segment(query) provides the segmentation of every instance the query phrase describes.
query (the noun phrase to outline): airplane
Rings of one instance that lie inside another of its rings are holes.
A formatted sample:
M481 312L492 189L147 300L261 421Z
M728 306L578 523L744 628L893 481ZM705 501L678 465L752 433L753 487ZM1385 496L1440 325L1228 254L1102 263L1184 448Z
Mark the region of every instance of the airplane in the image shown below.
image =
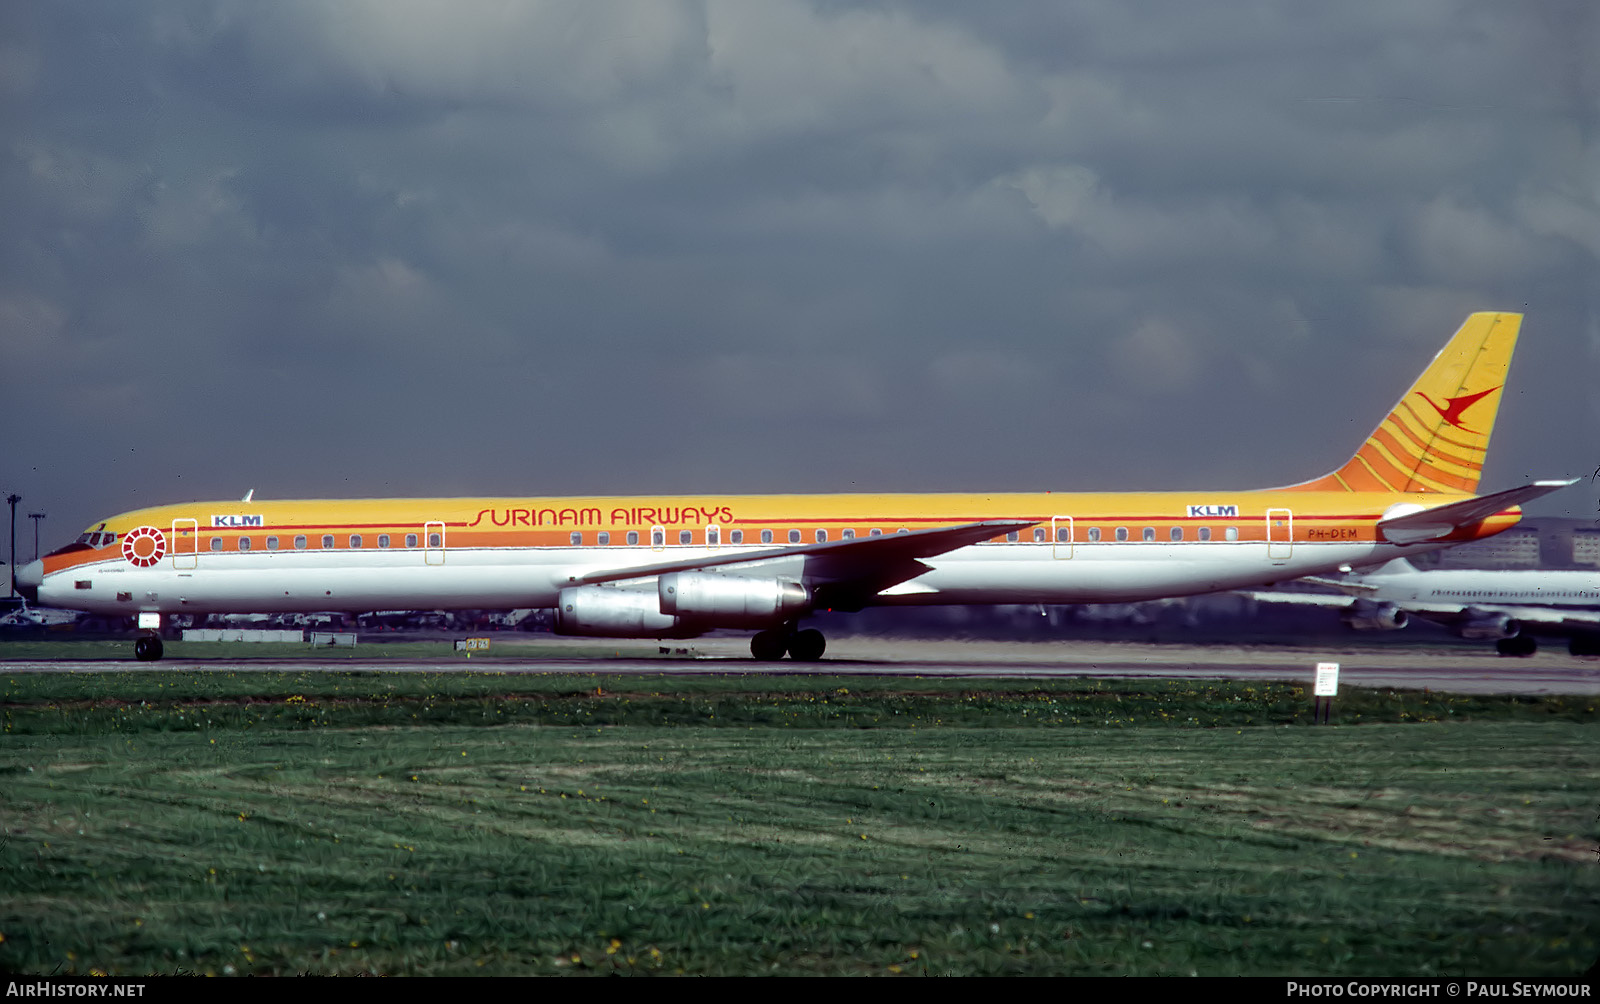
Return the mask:
M78 618L78 611L50 608L30 607L25 601L21 606L0 616L0 628L46 627L71 624Z
M754 630L750 652L758 661L821 659L827 640L799 620L815 612L892 605L1126 602L1244 588L1485 538L1517 524L1522 504L1573 482L1538 481L1480 497L1476 489L1520 325L1519 313L1472 313L1349 462L1323 477L1277 489L1119 493L868 494L402 499L194 502L145 508L110 517L21 571L17 583L43 604L137 616L144 634L134 644L137 659L161 658L160 617L178 613L553 607L557 634L682 639L720 628Z
M1537 651L1536 635L1568 636L1572 655L1600 655L1600 572L1577 570L1489 570L1455 569L1419 570L1402 557L1366 573L1349 573L1336 578L1306 577L1304 581L1339 589L1341 594L1252 591L1243 593L1263 603L1322 606L1341 610L1344 623L1355 630L1396 630L1406 627L1412 615L1447 626L1464 639L1493 639L1500 655L1529 657Z

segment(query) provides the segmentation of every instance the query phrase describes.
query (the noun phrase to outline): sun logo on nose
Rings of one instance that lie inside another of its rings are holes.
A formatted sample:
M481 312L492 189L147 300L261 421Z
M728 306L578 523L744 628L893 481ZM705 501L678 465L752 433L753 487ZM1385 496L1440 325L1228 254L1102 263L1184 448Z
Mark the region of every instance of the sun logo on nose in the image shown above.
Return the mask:
M165 538L160 530L150 526L141 526L129 532L123 537L122 550L125 559L139 568L147 568L156 564L163 556L166 550Z

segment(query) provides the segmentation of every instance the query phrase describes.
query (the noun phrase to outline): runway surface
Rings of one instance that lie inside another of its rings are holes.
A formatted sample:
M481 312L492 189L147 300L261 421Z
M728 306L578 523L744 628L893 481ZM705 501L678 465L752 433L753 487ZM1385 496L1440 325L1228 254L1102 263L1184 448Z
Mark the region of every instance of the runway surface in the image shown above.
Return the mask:
M313 655L289 659L165 659L157 663L92 660L17 660L0 662L2 672L120 672L137 670L485 672L602 674L718 673L1025 678L1095 677L1312 681L1317 662L1339 662L1341 687L1422 689L1459 693L1600 695L1600 658L1576 658L1555 647L1528 658L1502 658L1491 648L1230 647L1091 642L914 641L870 638L831 639L826 657L818 663L758 663L750 659L745 638L716 638L658 643L596 639L530 639L526 636L495 637L489 657L384 658L385 645L361 645L359 659L322 660Z

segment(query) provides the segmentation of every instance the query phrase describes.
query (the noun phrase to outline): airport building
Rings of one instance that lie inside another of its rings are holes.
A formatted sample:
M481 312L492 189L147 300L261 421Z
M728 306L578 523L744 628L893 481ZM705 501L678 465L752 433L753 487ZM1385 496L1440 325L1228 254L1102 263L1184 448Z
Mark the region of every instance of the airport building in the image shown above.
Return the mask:
M1415 562L1419 567L1491 569L1567 569L1600 568L1600 523L1588 520L1561 518L1537 518L1525 520L1514 529L1484 540L1442 550L1427 556L1430 560Z

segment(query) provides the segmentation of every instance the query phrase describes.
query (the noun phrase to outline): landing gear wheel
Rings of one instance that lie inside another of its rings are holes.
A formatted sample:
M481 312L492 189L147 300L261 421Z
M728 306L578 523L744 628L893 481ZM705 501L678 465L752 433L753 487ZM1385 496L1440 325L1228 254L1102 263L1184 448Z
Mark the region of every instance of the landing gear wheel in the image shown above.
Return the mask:
M826 639L820 631L813 629L807 629L798 632L788 641L789 654L795 661L810 662L818 661L826 649Z
M1537 643L1534 638L1523 635L1519 635L1495 641L1498 654L1504 656L1527 657L1533 655L1537 649Z
M751 638L751 654L758 661L768 662L781 660L785 653L785 636L781 630L765 630L758 633Z
M142 661L156 661L162 658L164 651L163 643L160 637L152 635L147 635L136 638L134 653L137 660Z

